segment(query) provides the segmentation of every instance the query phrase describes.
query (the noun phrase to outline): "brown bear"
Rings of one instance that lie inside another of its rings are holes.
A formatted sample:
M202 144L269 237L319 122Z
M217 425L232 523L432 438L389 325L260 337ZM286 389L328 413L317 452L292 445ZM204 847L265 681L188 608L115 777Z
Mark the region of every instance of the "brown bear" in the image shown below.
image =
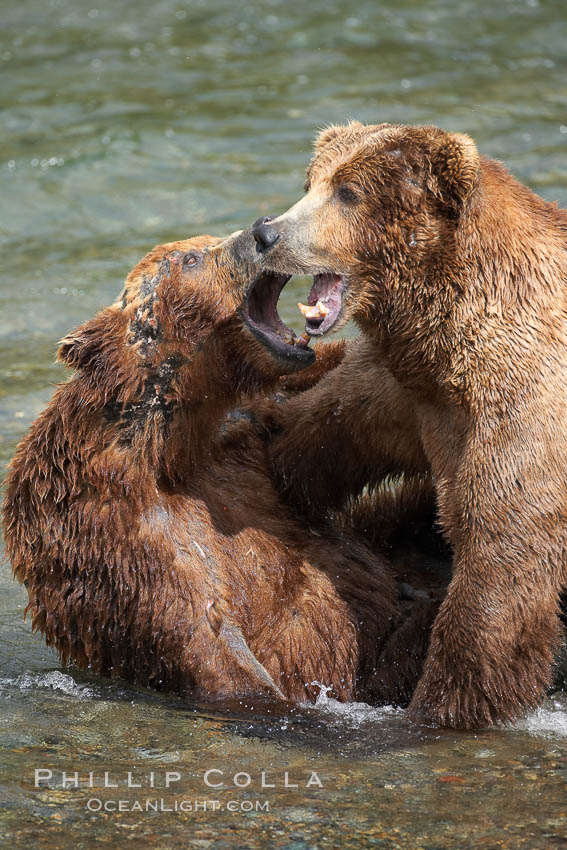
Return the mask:
M4 537L16 577L27 585L32 623L59 652L63 661L203 698L255 695L300 700L317 695L316 681L331 687L335 698L402 702L412 694L426 650L433 602L405 609L386 561L340 525L302 523L274 489L268 473L264 444L245 414L226 414L244 395L275 387L280 374L291 374L287 392L300 392L341 361L343 344L324 346L303 380L292 373L312 363L315 354L281 323L275 307L286 278L265 275L240 252L238 236L222 241L203 237L156 247L131 272L119 299L62 341L58 358L75 370L22 441L10 468L4 505Z
M480 156L471 138L431 127L354 124L326 129L317 139L303 198L277 219L259 219L252 229L265 270L281 274L314 274L314 284L304 311L310 336L322 335L353 317L363 334L338 367L311 390L269 414L281 428L270 446L273 464L287 497L307 511L337 509L362 489L394 476L434 481L439 520L453 552L453 576L434 626L426 667L410 706L413 715L453 727L472 728L506 721L539 703L551 681L552 662L561 634L558 612L559 595L566 582L567 468L567 214L520 185L499 163Z

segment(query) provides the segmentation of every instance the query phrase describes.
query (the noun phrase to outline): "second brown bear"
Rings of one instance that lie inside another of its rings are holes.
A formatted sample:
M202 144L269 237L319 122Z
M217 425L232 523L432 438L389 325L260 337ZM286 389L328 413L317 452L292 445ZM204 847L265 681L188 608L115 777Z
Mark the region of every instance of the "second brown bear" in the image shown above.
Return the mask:
M431 127L352 124L321 133L307 175L305 196L279 219L258 221L253 231L267 271L315 275L307 309L307 332L317 337L352 316L363 334L337 369L312 390L275 413L282 431L272 444L273 463L288 498L308 511L336 509L362 489L395 475L434 480L440 522L453 550L453 577L435 624L428 659L411 707L414 714L450 726L470 728L512 719L523 709L538 706L551 682L553 657L562 636L558 614L559 594L567 582L567 302L567 214L524 188L498 163L480 156L472 139Z

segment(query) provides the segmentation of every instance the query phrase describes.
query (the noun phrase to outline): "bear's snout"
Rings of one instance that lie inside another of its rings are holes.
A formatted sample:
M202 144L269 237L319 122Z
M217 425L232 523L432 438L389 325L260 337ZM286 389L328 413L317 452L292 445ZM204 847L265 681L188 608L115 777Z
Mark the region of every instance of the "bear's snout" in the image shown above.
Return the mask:
M273 246L279 240L280 235L269 223L274 218L269 216L262 216L254 222L251 230L259 251L265 251Z

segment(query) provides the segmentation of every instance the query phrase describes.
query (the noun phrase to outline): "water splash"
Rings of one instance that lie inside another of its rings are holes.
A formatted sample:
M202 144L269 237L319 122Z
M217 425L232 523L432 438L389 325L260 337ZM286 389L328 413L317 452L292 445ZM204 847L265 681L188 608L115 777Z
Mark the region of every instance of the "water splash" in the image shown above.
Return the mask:
M512 728L516 730L525 731L531 734L544 737L567 737L567 698L550 700L543 706L539 708L525 718L515 723Z
M323 713L334 716L338 720L345 721L349 726L356 727L364 723L383 723L392 718L404 716L404 709L391 706L374 707L365 703L355 702L342 703L330 697L331 687L319 682L310 683L319 689L314 708ZM547 701L545 705L508 727L512 731L527 732L535 736L544 737L558 737L567 738L567 696L565 698ZM304 704L304 706L312 709L314 705Z
M319 688L314 708L319 711L333 716L345 722L349 725L355 727L368 722L383 722L390 718L403 715L403 709L387 706L377 708L361 702L350 702L346 703L340 702L329 696L333 688L319 682L315 681L310 684ZM312 709L313 705L303 704Z
M84 699L91 699L94 695L94 690L80 685L69 675L56 670L45 673L33 673L26 671L15 678L0 678L0 693L9 690L17 690L23 692L31 691L40 688L45 688L61 692L66 695Z

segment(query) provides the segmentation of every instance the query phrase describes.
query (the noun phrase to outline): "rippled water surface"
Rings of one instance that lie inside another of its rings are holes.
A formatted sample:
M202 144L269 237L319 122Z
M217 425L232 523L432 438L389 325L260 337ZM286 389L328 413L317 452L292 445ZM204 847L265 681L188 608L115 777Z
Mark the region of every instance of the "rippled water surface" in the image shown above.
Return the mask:
M227 233L265 213L281 211L300 194L313 133L326 123L348 119L432 123L473 134L483 152L504 160L517 176L548 199L567 207L567 11L563 0L340 2L194 0L190 1L22 0L2 4L0 35L0 99L3 107L0 149L0 299L0 460L4 467L21 435L45 404L62 373L54 363L56 339L114 298L128 269L154 243L200 232ZM278 717L269 706L225 706L221 712L64 669L23 620L26 593L11 581L7 564L1 573L0 632L1 843L13 847L225 847L338 848L561 847L567 840L567 698L560 693L517 727L474 736L410 727L400 712L334 704L322 695L317 707ZM94 812L86 806L93 799L106 803L164 800L160 807L174 809L176 801L200 802L197 811ZM284 294L282 316L299 327L295 304L306 283L298 280ZM209 788L202 777L207 770L223 770L224 787ZM79 772L79 788L62 788L61 771ZM47 784L34 787L35 768L54 772ZM219 801L222 810L202 810L203 802ZM105 770L119 788L103 788ZM143 788L127 788L127 771ZM181 777L165 788L167 770ZM305 785L313 770L322 784Z

